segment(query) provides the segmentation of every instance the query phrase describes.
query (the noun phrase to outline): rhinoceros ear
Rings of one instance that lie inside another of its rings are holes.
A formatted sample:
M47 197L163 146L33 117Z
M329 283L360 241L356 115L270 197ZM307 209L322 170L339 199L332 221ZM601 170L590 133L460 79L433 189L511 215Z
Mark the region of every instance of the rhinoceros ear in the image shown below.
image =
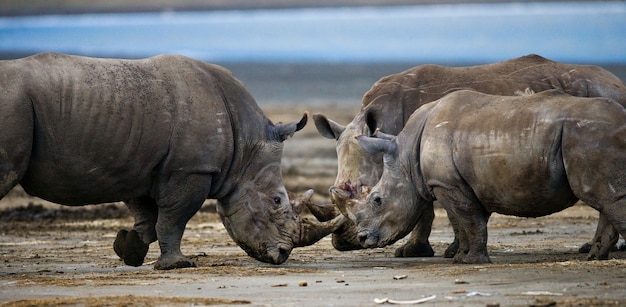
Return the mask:
M319 133L326 138L338 140L340 136L346 128L346 127L339 124L327 118L321 114L314 114L312 116L316 127Z
M369 134L370 136L374 136L375 132L381 129L381 121L380 119L381 117L379 113L376 109L371 108L367 110L365 114L365 118L366 124L369 130Z
M305 127L308 120L308 112L305 112L302 118L298 121L291 122L286 124L278 123L275 126L278 137L281 142L292 136L295 132L300 130Z

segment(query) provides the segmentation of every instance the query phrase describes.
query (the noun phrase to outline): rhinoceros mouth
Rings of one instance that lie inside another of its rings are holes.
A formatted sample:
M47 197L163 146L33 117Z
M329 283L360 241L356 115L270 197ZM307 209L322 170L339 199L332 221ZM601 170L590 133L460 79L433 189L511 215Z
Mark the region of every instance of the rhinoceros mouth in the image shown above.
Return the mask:
M271 247L267 248L262 251L256 250L242 244L239 244L242 249L251 257L261 262L266 263L278 265L284 263L288 258L293 248L292 246L286 245L280 245L275 247Z
M278 265L284 263L288 258L291 252L292 248L290 247L278 247L273 249L269 249L266 253L265 261L261 260L261 261L272 264Z

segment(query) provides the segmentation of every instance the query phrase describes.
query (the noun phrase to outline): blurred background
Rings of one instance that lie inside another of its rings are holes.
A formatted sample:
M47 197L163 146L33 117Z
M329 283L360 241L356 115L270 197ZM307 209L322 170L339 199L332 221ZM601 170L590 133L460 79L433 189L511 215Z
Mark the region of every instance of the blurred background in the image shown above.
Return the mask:
M260 0L156 0L152 1L130 0L90 1L66 0L1 0L0 5L0 58L11 59L46 51L101 57L142 58L164 53L182 54L204 61L220 64L232 70L248 87L260 105L300 105L313 106L358 105L362 96L380 77L426 63L462 66L496 62L532 53L538 54L556 61L601 65L626 81L626 1L544 1L524 2L477 0L337 0Z

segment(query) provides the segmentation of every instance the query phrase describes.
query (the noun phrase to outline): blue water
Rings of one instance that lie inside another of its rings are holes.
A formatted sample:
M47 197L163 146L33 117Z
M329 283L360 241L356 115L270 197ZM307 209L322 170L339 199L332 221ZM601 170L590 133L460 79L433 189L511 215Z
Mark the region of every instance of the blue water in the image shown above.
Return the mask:
M422 62L494 62L531 53L539 54L558 61L596 63L626 63L626 2L520 3L436 5L390 7L328 8L234 11L134 13L5 17L0 19L0 53L26 54L47 51L110 57L143 57L164 53L177 53L208 61L219 62Z

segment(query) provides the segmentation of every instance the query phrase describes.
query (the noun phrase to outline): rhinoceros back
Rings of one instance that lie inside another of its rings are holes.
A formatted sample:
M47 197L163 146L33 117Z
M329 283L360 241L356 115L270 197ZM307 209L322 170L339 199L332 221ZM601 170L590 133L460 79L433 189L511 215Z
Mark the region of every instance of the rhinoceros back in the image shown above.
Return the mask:
M34 115L33 122L32 154L27 171L21 183L28 192L58 203L71 204L93 203L120 200L131 195L147 193L157 172L163 173L163 168L189 169L193 172L210 172L216 170L226 154L213 149L218 141L226 150L232 142L232 132L219 87L213 71L216 67L179 56L160 56L143 60L97 59L46 53L15 61L17 80L12 86L21 88L27 99L18 103L30 103ZM206 143L197 141L199 136L205 136ZM207 164L207 156L216 164Z

